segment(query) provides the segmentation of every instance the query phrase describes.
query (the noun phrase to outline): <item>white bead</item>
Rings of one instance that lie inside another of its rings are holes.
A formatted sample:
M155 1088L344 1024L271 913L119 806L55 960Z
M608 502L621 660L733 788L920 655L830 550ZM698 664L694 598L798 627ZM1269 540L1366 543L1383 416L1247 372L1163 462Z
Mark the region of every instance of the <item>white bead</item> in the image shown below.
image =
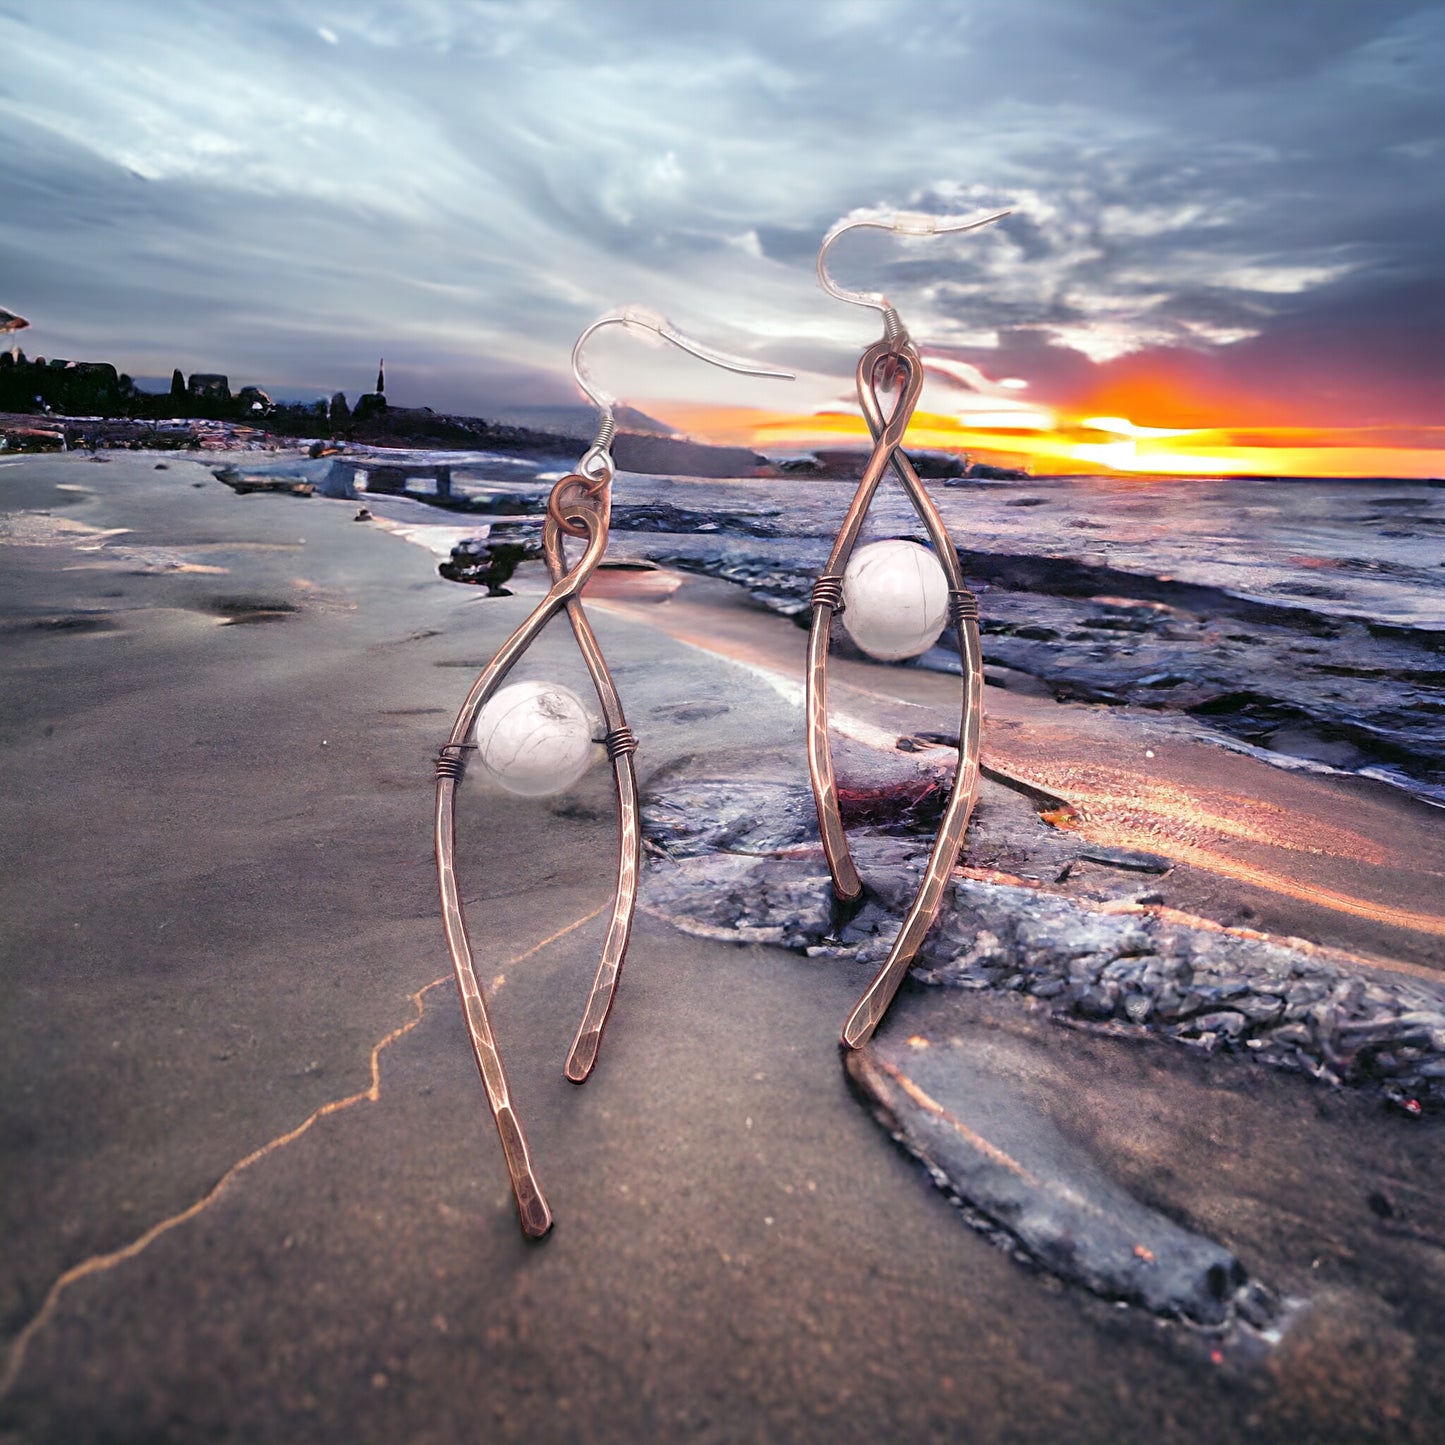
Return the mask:
M937 642L948 616L948 580L934 552L907 540L885 540L856 549L847 565L842 584L844 610L841 619L850 638L866 653L881 660L897 660L919 656Z
M488 773L506 790L524 796L541 796L561 792L580 779L599 752L593 741L593 723L580 699L566 687L544 681L515 683L500 690L483 706L474 731L479 758Z

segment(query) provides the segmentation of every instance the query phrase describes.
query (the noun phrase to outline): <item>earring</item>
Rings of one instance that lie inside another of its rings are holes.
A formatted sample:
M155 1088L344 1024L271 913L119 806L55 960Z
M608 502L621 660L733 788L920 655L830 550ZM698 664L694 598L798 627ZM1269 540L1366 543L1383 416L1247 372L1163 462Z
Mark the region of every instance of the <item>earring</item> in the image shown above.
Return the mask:
M911 214L840 222L825 237L817 257L817 275L824 290L837 298L881 311L885 336L862 353L856 372L857 394L875 445L825 568L814 584L806 682L808 762L824 849L837 898L847 903L859 899L863 887L850 853L840 814L828 731L827 668L832 618L839 613L852 640L864 651L885 661L917 656L931 647L949 621L955 627L964 677L956 775L923 880L885 963L846 1021L842 1034L843 1045L855 1050L867 1042L883 1018L939 910L977 793L983 682L976 599L965 583L956 554L941 518L901 446L922 386L922 359L893 307L882 294L849 292L836 285L825 266L828 249L847 231L864 226L907 235L929 235L974 230L1004 217L1008 211L967 223ZM908 541L881 541L853 551L877 486L890 464L917 511L932 543L932 551ZM898 381L898 401L886 420L878 394L879 376Z
M593 1069L627 949L640 868L637 782L632 757L637 745L580 596L606 550L609 530L616 400L597 389L581 365L584 346L598 329L615 324L645 330L714 365L745 374L785 378L792 376L708 349L685 338L664 319L633 309L600 316L580 334L572 352L572 376L583 393L603 414L599 431L574 472L557 481L549 497L543 529L543 554L552 585L544 600L509 638L473 684L436 762L435 840L443 923L474 1053L501 1141L524 1234L539 1238L551 1228L552 1216L535 1176L526 1139L512 1100L477 974L455 873L454 798L470 750L499 785L519 794L538 796L562 791L582 777L596 753L585 705L569 689L550 683L527 682L501 687L512 667L558 612L565 611L600 703L607 730L602 741L611 762L618 801L618 867L611 914L596 975L565 1066L566 1077L580 1085ZM569 566L565 538L584 540L582 555Z

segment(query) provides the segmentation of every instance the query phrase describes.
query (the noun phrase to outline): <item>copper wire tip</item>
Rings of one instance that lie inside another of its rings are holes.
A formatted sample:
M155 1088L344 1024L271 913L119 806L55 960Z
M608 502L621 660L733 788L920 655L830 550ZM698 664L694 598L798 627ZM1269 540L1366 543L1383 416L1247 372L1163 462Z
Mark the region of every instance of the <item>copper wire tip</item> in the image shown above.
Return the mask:
M845 1024L840 1037L840 1044L849 1051L855 1051L863 1047L871 1038L876 1030L878 1020L872 1018L866 1007L860 1004L849 1017Z
M539 1193L526 1201L518 1201L519 1218L523 1233L529 1238L540 1239L548 1234L553 1224L553 1217L549 1208Z
M564 1069L565 1075L570 1082L580 1084L585 1082L596 1064L601 1040L601 1029L592 1029L580 1033L574 1043Z

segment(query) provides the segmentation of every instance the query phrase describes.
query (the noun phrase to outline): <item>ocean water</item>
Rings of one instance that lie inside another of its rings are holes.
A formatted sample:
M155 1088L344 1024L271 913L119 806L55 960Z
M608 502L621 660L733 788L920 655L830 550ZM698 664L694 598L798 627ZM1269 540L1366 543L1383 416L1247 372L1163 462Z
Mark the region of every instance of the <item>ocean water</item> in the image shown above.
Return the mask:
M995 686L1046 688L1061 700L1165 712L1279 765L1363 773L1445 806L1445 485L1415 480L1277 480L1082 476L927 483L980 600L985 657ZM620 474L614 483L612 556L699 571L736 582L766 606L789 615L806 613L808 593L854 492L854 482L795 475L761 479L701 479ZM535 528L549 484L573 458L389 452L377 461L407 471L405 496L368 496L368 504L443 556L462 538L525 534ZM876 493L864 539L924 535L907 496L890 477ZM353 497L368 484L366 457L304 463L327 494ZM957 656L941 646L912 665L956 670ZM438 506L437 468L450 471L451 504Z
M1096 566L1202 586L1272 604L1436 632L1445 630L1445 484L1401 479L1304 480L1075 476L1003 482L928 483L929 491L960 549L1073 559ZM754 518L774 535L831 539L852 494L851 482L797 477L722 480L642 476L621 472L614 483L614 504L620 508L665 504L691 512ZM456 498L533 497L568 466L565 458L534 459L485 453L394 453L385 459L417 473L412 497L434 503L427 468L450 466ZM918 532L917 520L902 489L885 479L870 511L871 530L880 536ZM317 470L331 471L333 459L324 459Z
M1243 598L1434 631L1445 631L1445 487L1410 481L1280 481L1082 476L989 488L934 487L931 491L957 544L972 549L1067 557L1138 574L1214 588ZM904 520L908 502L891 488L883 514Z

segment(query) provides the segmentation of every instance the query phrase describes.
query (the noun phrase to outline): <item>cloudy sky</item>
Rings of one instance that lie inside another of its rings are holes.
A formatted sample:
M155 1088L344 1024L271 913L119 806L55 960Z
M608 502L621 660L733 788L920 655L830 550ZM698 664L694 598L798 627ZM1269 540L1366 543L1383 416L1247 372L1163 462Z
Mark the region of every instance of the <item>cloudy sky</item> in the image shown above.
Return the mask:
M573 337L596 313L641 302L708 343L799 371L797 383L744 381L616 337L599 342L593 369L642 407L707 432L710 404L806 414L845 400L857 351L878 333L873 316L824 296L811 274L819 238L838 217L867 208L1014 213L991 230L947 241L849 237L834 255L843 282L888 293L937 367L922 409L945 418L1027 403L1057 419L1109 415L1154 428L1228 428L1233 436L1398 448L1403 469L1428 470L1445 407L1445 5L1411 0L351 0L0 0L0 303L30 318L29 353L113 361L138 376L204 368L290 395L367 390L385 353L392 400L468 412L573 399L565 367Z

